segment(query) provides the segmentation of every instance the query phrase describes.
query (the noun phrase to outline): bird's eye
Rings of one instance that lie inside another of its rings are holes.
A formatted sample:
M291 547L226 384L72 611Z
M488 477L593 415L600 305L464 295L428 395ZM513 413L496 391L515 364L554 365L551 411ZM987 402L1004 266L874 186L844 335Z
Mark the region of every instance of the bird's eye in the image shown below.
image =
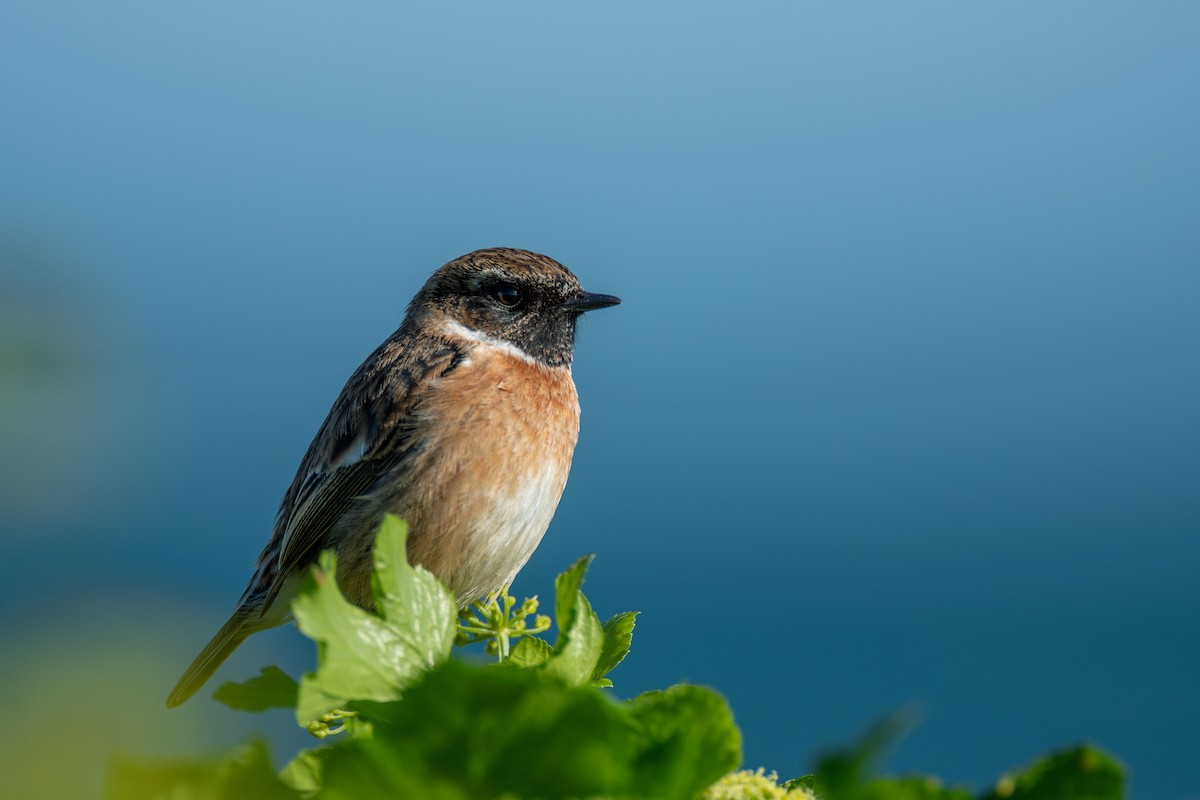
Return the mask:
M492 296L500 303L505 306L513 307L520 303L522 299L522 294L519 289L511 285L503 284L493 289Z

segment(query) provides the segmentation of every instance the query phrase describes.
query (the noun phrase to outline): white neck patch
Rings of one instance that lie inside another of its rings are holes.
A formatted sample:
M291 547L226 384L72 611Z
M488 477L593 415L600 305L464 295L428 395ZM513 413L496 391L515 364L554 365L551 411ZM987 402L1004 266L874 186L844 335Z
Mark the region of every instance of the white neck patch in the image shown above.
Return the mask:
M443 331L450 336L467 340L498 350L522 360L532 365L545 366L531 355L513 343L493 337L481 331L470 328L453 319L446 319L443 324Z

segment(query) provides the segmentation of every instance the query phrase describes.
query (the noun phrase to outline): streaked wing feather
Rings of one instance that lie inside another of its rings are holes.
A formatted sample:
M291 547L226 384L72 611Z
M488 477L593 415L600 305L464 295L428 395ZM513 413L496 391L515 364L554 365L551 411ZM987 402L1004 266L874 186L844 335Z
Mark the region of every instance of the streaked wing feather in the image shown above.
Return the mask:
M356 499L365 494L388 470L387 463L376 459L365 459L334 471L294 518L292 527L280 557L279 571L281 575L289 575L305 564L314 561L334 525ZM391 465L403 459L402 453Z
M411 422L413 412L431 382L452 370L463 359L463 352L445 342L434 339L408 339L402 329L367 359L346 385L307 452L281 506L274 536L282 540L271 584L261 608L268 610L284 583L285 578L314 561L326 543L331 529L358 498L367 493L383 477L402 467L405 458L413 449ZM347 452L346 442L362 441L361 454Z

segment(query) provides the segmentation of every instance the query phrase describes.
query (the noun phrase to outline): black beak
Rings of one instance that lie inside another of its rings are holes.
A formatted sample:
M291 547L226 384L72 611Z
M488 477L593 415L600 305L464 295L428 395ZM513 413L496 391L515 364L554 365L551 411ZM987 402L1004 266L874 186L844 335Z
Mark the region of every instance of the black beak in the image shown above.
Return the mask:
M620 304L621 300L615 296L585 292L580 296L561 304L563 309L575 313L579 313L608 307Z

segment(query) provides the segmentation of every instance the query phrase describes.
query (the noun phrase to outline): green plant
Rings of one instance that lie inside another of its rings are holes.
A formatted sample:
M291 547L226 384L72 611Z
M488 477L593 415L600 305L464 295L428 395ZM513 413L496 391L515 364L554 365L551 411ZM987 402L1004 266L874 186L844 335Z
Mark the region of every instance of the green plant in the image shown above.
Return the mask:
M877 728L854 747L824 758L814 775L781 784L772 773L739 772L742 738L724 698L710 689L682 684L620 702L602 689L612 685L607 676L629 653L636 613L618 614L602 625L581 589L590 558L582 559L556 579L555 615L559 628L554 644L538 637L551 625L532 597L519 605L506 591L460 614L449 591L428 572L406 562L404 522L389 516L379 530L372 583L376 612L367 612L348 602L337 587L335 556L325 552L292 606L299 629L317 644L317 669L296 681L273 665L246 682L222 684L213 697L230 708L253 712L280 707L294 709L297 722L322 741L275 772L264 745L253 741L214 761L145 762L124 758L113 762L106 792L111 800L263 798L432 798L438 800L479 800L483 798L640 798L659 800L744 800L821 797L833 800L965 800L971 793L923 777L877 778L872 765L894 734L892 722ZM1118 765L1098 750L1085 748L1053 756L999 782L985 800L1067 797L1115 800L1123 795L1123 775ZM496 663L484 666L449 658L454 645L485 642Z

